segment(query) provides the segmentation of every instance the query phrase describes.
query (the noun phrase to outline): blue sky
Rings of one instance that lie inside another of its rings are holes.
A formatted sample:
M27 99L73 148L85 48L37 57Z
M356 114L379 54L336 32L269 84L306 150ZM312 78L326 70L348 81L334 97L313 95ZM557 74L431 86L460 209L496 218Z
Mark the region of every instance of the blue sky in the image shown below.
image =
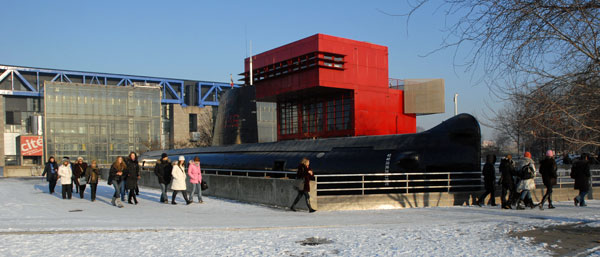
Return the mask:
M427 6L407 23L404 18L386 15L378 10L400 14L409 11L406 2L396 1L202 1L4 1L0 18L3 34L0 40L0 64L178 78L229 82L229 74L237 74L243 71L243 59L248 55L247 43L252 39L253 53L259 53L317 33L321 33L384 45L389 49L389 76L395 78L444 78L446 83L446 113L419 117L418 126L429 128L452 116L454 111L452 99L454 93L459 93L459 112L471 113L482 120L491 113L487 107L498 108L501 104L491 96L487 87L473 79L481 75L455 68L453 60L455 52L449 49L422 57L439 46L444 36L442 32L445 20L443 13L435 10L435 6ZM482 127L485 138L492 138L493 130Z

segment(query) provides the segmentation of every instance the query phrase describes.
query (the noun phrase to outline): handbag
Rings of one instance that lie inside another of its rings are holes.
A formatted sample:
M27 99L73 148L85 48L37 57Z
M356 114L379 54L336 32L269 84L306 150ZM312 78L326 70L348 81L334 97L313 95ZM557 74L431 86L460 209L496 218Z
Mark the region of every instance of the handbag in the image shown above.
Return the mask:
M86 177L82 177L78 178L78 180L80 185L85 185L87 184L87 180Z
M202 181L200 185L202 191L204 191L208 189L208 186L206 182L204 181Z
M295 179L294 184L294 188L299 191L303 191L304 189L304 179L302 178L298 179Z

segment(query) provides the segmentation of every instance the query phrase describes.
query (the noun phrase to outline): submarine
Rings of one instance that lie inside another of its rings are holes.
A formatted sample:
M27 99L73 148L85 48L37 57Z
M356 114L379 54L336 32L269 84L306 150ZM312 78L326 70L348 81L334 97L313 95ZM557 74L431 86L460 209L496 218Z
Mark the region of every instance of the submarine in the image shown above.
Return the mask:
M474 116L467 114L460 114L446 120L434 127L421 133L370 136L293 140L264 143L258 143L179 149L152 151L141 154L140 161L150 164L158 160L163 152L167 153L172 161L183 155L187 161L199 156L202 169L254 170L261 171L295 171L302 158L308 158L315 175L338 174L404 173L437 173L441 172L454 173L480 171L481 134L479 124Z

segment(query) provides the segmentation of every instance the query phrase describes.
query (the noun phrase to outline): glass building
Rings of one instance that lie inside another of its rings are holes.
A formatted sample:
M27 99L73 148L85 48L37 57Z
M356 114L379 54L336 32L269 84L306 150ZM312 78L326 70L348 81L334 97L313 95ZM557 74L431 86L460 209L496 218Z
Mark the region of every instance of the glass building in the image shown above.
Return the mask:
M119 156L126 156L130 151L143 152L161 144L161 91L159 86L134 85L133 87L95 85L57 82L46 82L44 86L45 148L47 156L54 156L59 159L65 156L81 156L88 160L96 160L100 163L112 163Z

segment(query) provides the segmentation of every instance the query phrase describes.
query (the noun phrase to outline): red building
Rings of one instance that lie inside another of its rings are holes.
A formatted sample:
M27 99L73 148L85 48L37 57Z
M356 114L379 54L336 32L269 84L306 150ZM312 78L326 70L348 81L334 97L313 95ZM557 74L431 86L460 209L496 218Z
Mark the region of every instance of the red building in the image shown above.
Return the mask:
M310 138L416 133L416 115L404 113L404 90L390 88L388 80L388 49L384 46L321 34L317 34L254 56L253 57L253 84L256 89L256 97L258 101L266 101L277 102L277 112L278 140ZM249 83L249 58L245 58L245 81Z

